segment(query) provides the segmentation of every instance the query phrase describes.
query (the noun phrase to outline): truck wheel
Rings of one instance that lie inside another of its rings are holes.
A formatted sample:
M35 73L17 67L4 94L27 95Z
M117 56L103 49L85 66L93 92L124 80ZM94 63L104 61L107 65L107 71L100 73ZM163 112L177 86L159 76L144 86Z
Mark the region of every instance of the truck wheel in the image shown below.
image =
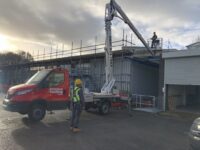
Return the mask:
M23 115L27 114L27 111L20 111L19 114Z
M87 111L91 108L90 107L89 105L85 105L85 111Z
M101 104L99 108L99 113L103 115L105 115L109 113L110 111L110 104L107 102L105 102Z
M36 104L32 106L28 114L28 116L31 121L39 121L43 119L46 113L45 107L43 105L39 104Z

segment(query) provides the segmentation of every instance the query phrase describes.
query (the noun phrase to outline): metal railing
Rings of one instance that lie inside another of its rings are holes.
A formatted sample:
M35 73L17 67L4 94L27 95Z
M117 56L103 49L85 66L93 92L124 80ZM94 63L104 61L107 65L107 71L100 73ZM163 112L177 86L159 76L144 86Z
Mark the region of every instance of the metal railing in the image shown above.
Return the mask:
M45 50L45 48L42 53L38 50L37 54L33 54L33 61L37 61L48 60L60 58L69 57L79 56L80 57L86 55L91 55L89 54L95 55L101 53L102 53L106 50L104 50L105 46L105 43L95 44L86 46L82 46L82 42L81 41L80 47L74 48L74 45L72 41L71 48L69 49L53 49L52 46L49 50ZM134 45L134 44L126 39L122 39L122 40L113 41L112 43L112 47L113 51L121 50L122 49L121 47L125 45Z
M163 38L157 38L155 41L154 45L152 45L153 43L152 44L152 39L148 39L147 42L149 47L150 47L154 50L162 50L163 46Z
M82 67L80 68L75 68L70 70L70 75L73 76L87 75L91 75L91 71L90 67Z
M155 104L156 106L155 100L156 102L156 98L155 96L147 95L132 94L131 98L131 102L134 106L135 105L136 108L149 107L155 108L156 107Z

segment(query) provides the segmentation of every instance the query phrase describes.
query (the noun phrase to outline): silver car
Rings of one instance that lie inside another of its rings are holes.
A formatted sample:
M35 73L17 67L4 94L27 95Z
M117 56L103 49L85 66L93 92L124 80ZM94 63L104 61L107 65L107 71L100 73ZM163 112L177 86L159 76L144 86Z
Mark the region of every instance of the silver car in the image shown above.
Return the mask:
M190 149L193 150L200 150L200 117L196 119L195 119L190 129L189 137L190 143Z

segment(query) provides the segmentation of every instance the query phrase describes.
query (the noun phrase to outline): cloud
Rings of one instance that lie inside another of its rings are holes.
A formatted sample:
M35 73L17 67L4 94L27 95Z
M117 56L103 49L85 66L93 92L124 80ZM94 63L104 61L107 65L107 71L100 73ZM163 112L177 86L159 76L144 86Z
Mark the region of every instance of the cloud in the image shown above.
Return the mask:
M25 44L25 49L30 41L30 48L34 42L37 45L42 45L42 43L50 44L51 41L69 44L73 41L79 43L81 39L86 43L93 40L96 35L101 42L105 38L104 29L104 14L105 4L110 0L75 0L71 1L67 0L28 0L8 0L6 1L0 1L0 33L13 37L18 40L12 40L12 42L17 44L22 49ZM117 0L121 7L130 18L134 24L146 39L152 36L152 31L157 31L158 35L166 40L170 39L177 44L174 46L181 45L179 48L190 43L199 34L199 30L190 30L193 29L200 28L199 16L200 12L200 2L197 0L150 0ZM125 29L130 36L130 31L124 23L116 19L113 23L113 38L119 39L122 34L122 29ZM135 43L139 43L137 39Z
M25 39L28 39L43 42L47 42L53 40L64 42L75 40L86 39L86 40L95 36L95 34L100 34L104 28L103 29L104 25L101 18L94 16L82 7L78 7L73 3L67 1L61 0L54 1L56 0L42 1L37 0L35 1L25 1L11 0L9 1L0 1L0 27L1 25L0 31L4 34L6 34Z
M181 48L185 45L195 41L192 40L199 35L199 30L193 30L200 27L200 20L198 15L200 12L200 1L194 0L170 0L166 1L162 0L142 0L138 1L134 0L131 1L127 0L120 0L119 2L128 15L134 23L143 34L144 37L150 37L153 31L157 31L158 35L166 41L170 40L171 42L175 42L174 46L177 48Z

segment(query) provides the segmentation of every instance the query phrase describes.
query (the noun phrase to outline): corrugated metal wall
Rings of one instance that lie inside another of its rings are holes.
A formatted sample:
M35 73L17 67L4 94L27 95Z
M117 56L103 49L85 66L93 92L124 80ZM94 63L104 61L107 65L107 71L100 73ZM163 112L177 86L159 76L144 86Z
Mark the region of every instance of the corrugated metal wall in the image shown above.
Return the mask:
M113 73L116 80L115 85L118 89L124 93L129 93L140 94L157 96L158 94L158 68L152 67L148 65L142 64L133 60L129 58L115 57L113 60ZM88 85L88 83L86 84L90 87L92 87L91 90L96 90L94 91L99 92L105 82L105 63L104 59L94 59L89 62L91 63L80 64L76 64L75 68L75 72L73 75L74 69L71 68L71 64L62 65L62 67L67 68L71 74L72 78L76 75L80 75L80 74L80 70L85 76L84 78L91 81L93 85L93 86ZM22 76L25 77L24 74L27 71L30 75L30 71L28 69L23 71L12 70L12 72L8 72L5 76L10 76L14 75L14 77L19 77L21 79L15 79L20 82L21 82ZM71 85L73 85L73 81L72 80ZM77 70L79 71L77 74L76 71ZM88 71L86 72L85 72L86 69ZM24 81L26 79L24 78L23 78ZM84 70L84 71L83 73L82 70Z
M132 93L139 94L149 95L158 96L159 74L159 69L155 67L149 65L143 64L136 62L133 61L132 64L132 79L131 83L132 87Z
M169 84L186 85L200 85L200 76L199 78L200 72L200 57L186 57L182 58L175 58L165 59L165 76L164 74L165 80L164 78L165 84Z
M158 70L160 69L151 66L147 64L142 64L133 60L129 58L115 57L113 60L113 73L116 80L115 85L121 92L125 93L129 93L140 94L158 96L158 78L159 74ZM94 87L96 92L100 92L100 91L102 87L105 82L105 63L104 59L93 59L88 66L90 69L90 74L91 78L90 79Z
M129 59L125 59L118 57L120 58L116 58L115 57L113 66L114 72L113 70L114 76L116 80L115 86L120 90L126 93L130 93L131 89L130 90L131 78L131 61Z
M114 58L113 63L113 73L116 80L115 85L119 90L126 92L130 92L130 88L131 70L131 61L127 59L123 59L119 57L118 58ZM103 59L96 59L91 61L91 74L94 80L96 85L98 88L99 91L105 82L105 63Z
M98 92L99 92L104 82L105 78L105 68L104 70L105 64L103 59L94 59L93 61L92 59L90 66L91 64L90 68L91 66L91 74L93 82L93 83L95 86Z

